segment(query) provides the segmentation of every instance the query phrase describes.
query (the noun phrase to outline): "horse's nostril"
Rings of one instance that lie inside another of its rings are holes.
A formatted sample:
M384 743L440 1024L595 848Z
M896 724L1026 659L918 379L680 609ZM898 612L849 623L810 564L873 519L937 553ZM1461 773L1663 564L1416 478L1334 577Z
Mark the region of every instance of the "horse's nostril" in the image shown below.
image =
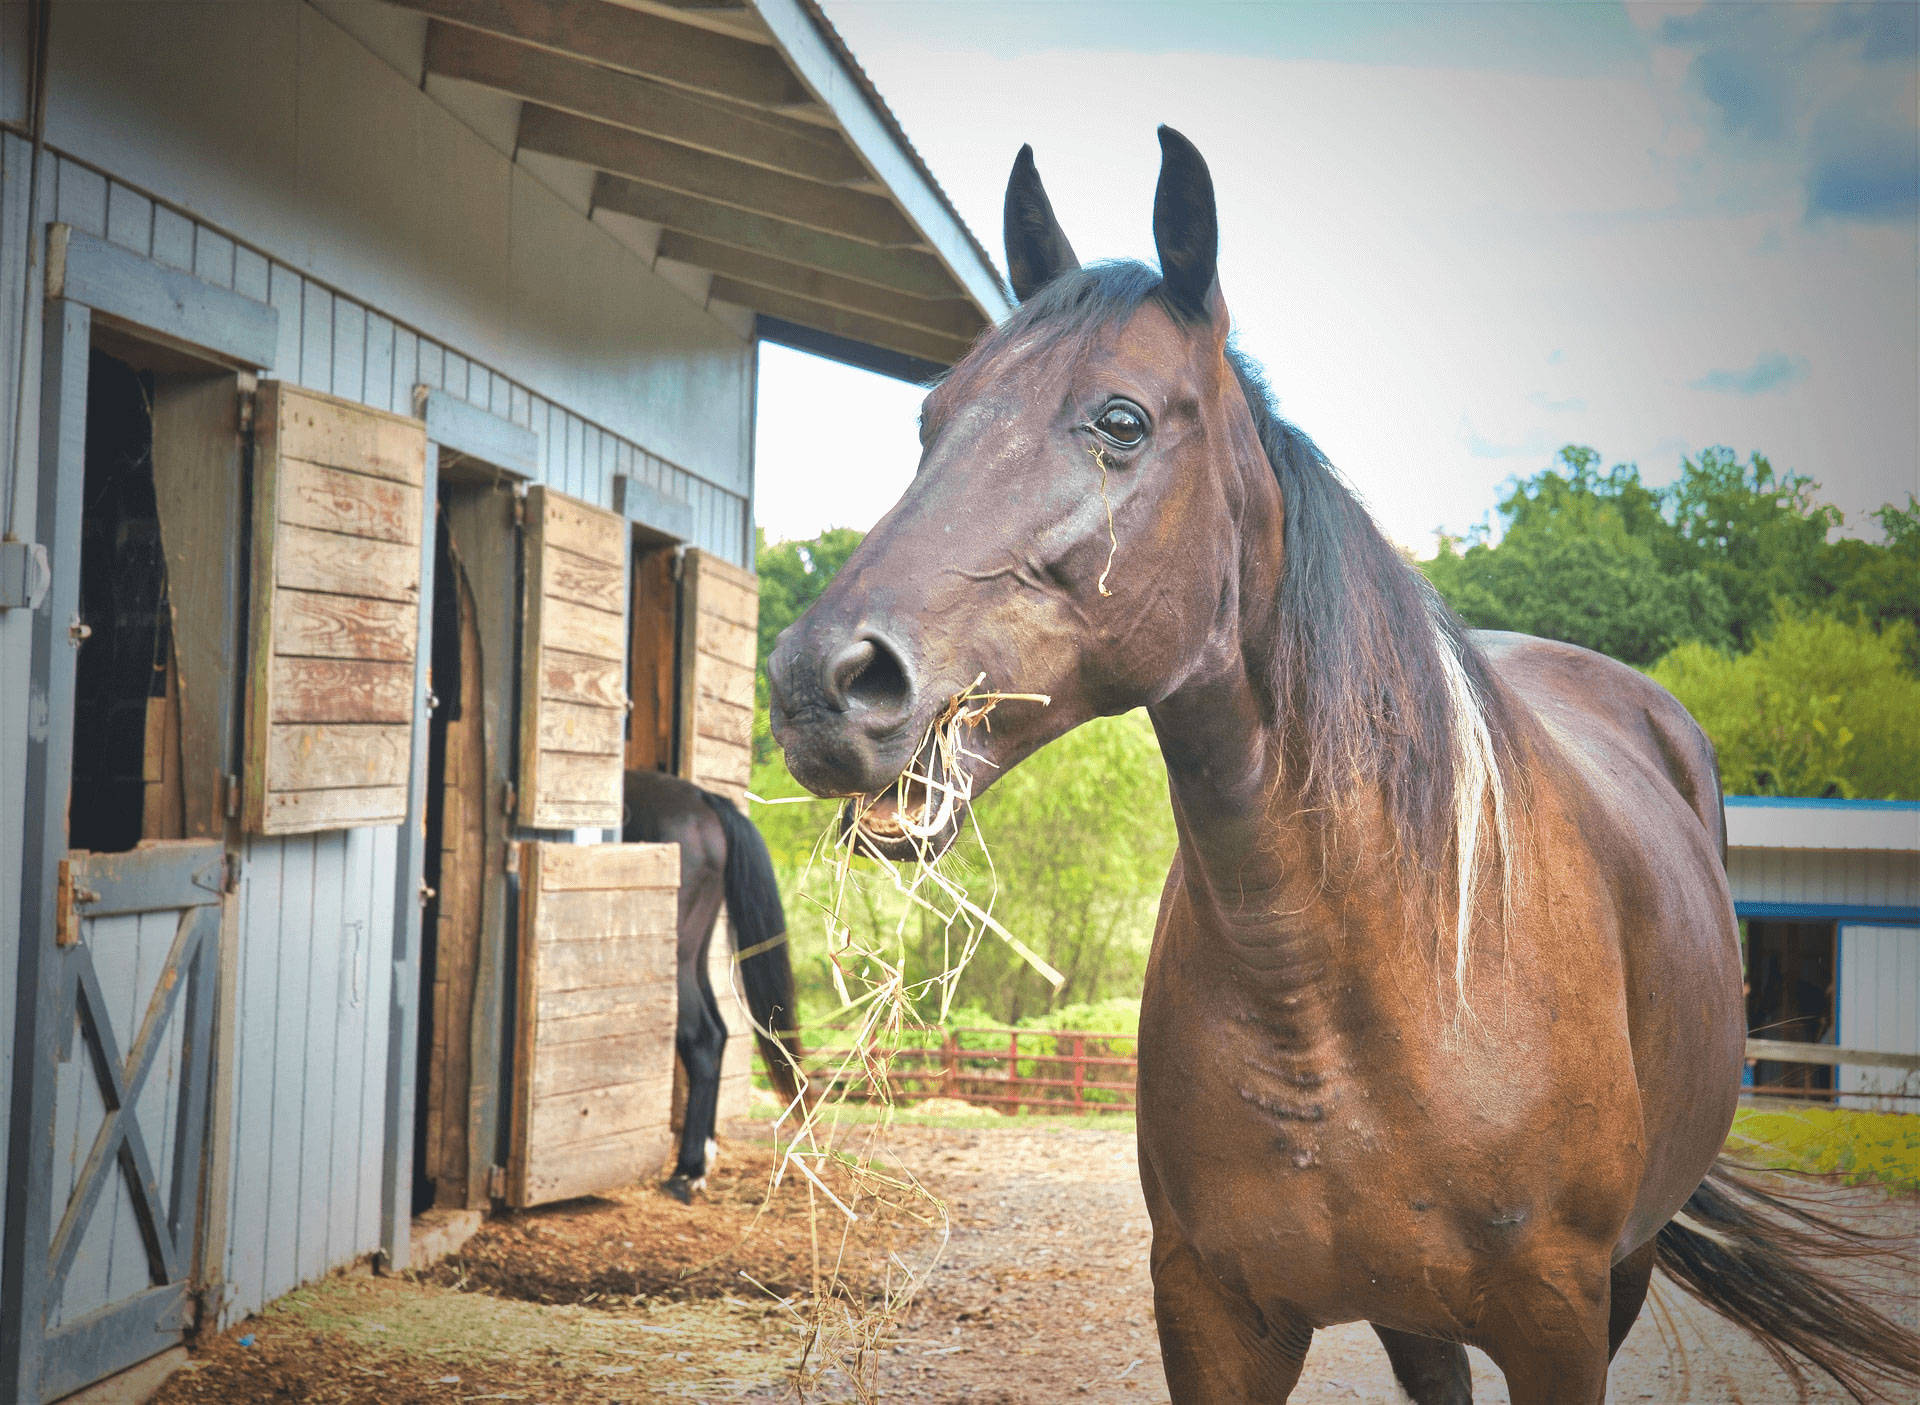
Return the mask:
M904 665L898 655L884 640L868 637L851 643L834 658L829 668L828 691L833 701L844 710L857 709L890 717L906 711L911 704L912 687Z

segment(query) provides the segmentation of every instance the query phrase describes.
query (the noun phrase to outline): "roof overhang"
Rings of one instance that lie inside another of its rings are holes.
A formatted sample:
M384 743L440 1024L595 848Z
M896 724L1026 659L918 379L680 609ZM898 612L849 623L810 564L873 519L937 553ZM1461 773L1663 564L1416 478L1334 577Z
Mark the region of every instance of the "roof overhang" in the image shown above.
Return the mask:
M1827 800L1780 797L1728 796L1725 803L1729 849L1847 850L1907 853L1920 852L1920 802Z
M519 100L517 149L584 166L592 172L594 206L654 231L654 255L706 271L710 298L749 310L759 335L887 373L920 380L953 364L982 329L1003 319L1011 308L1000 277L814 0L393 0L428 17L425 73L478 86Z

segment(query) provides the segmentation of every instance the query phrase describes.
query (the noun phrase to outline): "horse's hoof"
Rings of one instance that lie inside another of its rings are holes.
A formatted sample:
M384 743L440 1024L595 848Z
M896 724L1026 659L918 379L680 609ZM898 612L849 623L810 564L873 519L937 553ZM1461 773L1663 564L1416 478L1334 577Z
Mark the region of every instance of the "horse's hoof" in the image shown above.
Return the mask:
M690 1205L693 1197L694 1184L691 1179L683 1175L673 1175L662 1185L665 1192L683 1204Z

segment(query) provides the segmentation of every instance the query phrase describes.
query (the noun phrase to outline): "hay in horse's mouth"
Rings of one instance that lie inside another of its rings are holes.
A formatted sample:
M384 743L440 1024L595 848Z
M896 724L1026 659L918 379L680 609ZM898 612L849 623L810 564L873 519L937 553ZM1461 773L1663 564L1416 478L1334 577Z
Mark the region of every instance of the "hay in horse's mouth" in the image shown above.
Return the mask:
M959 834L972 798L976 764L990 766L995 764L967 745L967 735L975 726L991 732L991 712L1004 701L1051 703L1047 694L982 691L986 676L984 672L953 697L929 727L913 758L892 786L876 795L856 797L848 803L846 819L861 852L894 860L929 862L941 855Z

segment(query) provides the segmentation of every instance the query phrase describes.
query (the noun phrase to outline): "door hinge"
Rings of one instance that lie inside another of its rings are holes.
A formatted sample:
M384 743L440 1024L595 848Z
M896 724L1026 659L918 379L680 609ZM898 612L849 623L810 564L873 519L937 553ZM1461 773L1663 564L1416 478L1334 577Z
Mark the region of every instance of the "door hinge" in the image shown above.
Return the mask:
M240 809L240 796L239 779L236 773L227 773L222 777L224 790L224 811L227 818L232 819L238 817Z
M488 1193L492 1198L505 1199L507 1192L507 1174L505 1166L495 1164L490 1168L488 1183Z
M254 426L256 397L253 377L243 376L240 379L240 389L238 397L238 432L241 437L248 437L252 434Z
M512 781L503 782L502 801L502 811L506 816L511 817L515 816L517 805L517 789Z

